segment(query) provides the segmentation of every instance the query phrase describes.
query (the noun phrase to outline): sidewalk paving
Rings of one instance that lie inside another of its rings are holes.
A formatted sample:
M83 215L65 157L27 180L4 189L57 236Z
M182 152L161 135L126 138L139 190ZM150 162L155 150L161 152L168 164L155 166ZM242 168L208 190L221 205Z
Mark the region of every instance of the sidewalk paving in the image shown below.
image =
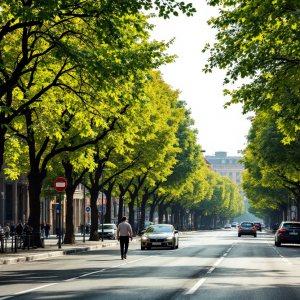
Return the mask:
M101 250L101 249L115 246L120 244L117 240L91 241L89 241L89 235L86 235L86 240L84 244L83 238L80 234L76 234L75 237L77 244L73 245L66 245L62 244L62 248L58 250L58 238L53 235L43 241L45 241L45 248L32 249L28 250L19 250L18 248L18 253L14 253L8 252L4 253L0 253L0 265L5 265L18 263L23 262L49 258L61 256L69 254L95 250ZM199 231L186 231L178 233L181 235L198 232ZM141 238L135 237L132 242L139 242Z

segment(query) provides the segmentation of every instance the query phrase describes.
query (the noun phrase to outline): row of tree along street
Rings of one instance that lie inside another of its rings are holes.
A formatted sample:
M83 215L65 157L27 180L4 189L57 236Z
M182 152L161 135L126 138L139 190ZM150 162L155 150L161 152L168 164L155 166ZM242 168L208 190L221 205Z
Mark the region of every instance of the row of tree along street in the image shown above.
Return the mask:
M218 29L217 42L213 46L207 45L203 51L209 50L211 54L208 63L205 67L205 72L211 72L214 67L227 68L224 84L234 82L241 78L247 78L246 83L242 83L240 87L231 91L226 89L224 94L231 95L231 101L224 106L236 103L243 103L244 113L252 112L256 115L251 118L252 126L248 135L248 144L244 152L245 157L243 161L247 170L243 175L243 188L251 205L250 211L259 217L266 218L266 222L276 223L288 218L299 220L300 202L300 154L299 150L300 138L299 130L300 104L300 59L299 55L300 51L299 35L300 31L300 2L295 0L279 1L264 0L260 1L248 0L227 1L217 0L209 0L209 5L223 5L219 17L210 19L209 24ZM296 215L290 215L291 206L297 207Z
M165 53L171 42L150 41L149 34L152 28L148 17L140 12L156 8L159 17L168 18L170 14L177 16L180 11L190 17L195 11L192 5L172 0L160 1L107 1L41 0L33 1L9 0L2 4L0 36L1 49L0 58L0 166L5 161L9 167L3 171L14 180L21 174L28 174L30 209L29 223L35 233L40 231L40 196L53 193L53 181L58 176L64 176L69 184L66 190L67 207L65 243L74 243L73 208L73 195L77 185L85 180L91 201L91 239L97 239L98 219L97 200L101 185L102 173L105 169L104 190L107 200L107 210L105 222L110 222L110 203L112 195L118 196L120 211L124 198L130 209L130 223L134 223L134 209L138 204L141 208L141 227L145 218L145 208L149 205L152 214L158 208L160 221L164 212L172 212L176 223L182 222L184 209L189 206L195 217L218 214L222 217L234 217L243 213L244 205L236 184L209 171L203 159L200 147L196 142L196 132L186 104L178 99L179 93L166 84L157 70L161 65L172 62L176 58Z

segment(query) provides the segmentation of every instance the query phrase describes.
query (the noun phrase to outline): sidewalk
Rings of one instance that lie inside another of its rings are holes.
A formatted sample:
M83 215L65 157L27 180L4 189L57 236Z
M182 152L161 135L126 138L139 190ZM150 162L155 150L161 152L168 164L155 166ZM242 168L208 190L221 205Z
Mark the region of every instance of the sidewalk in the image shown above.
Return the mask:
M19 250L18 248L18 253L14 253L8 252L4 253L0 253L0 265L6 265L35 260L44 259L61 256L73 253L78 253L88 251L96 250L100 250L104 248L111 247L118 245L120 243L116 240L109 240L105 239L104 241L88 241L89 237L87 234L85 243L83 242L83 238L80 234L76 234L75 237L77 244L73 245L66 245L62 244L62 248L58 250L58 239L54 235L47 239L45 239L45 248L32 249L28 250ZM138 238L134 238L132 242L138 242L141 240Z

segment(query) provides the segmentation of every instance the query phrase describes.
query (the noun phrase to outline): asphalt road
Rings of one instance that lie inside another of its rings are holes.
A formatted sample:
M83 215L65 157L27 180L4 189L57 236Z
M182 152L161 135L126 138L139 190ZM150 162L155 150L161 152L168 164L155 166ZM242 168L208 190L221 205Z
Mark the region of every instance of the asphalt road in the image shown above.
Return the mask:
M300 246L283 246L278 248L274 248L274 236L263 232L258 234L257 238L246 236L238 238L236 229L226 231L222 230L203 232L180 236L179 250L171 250L165 249L141 251L138 243L131 243L127 260L120 260L119 247L97 251L93 251L51 259L0 266L0 300L9 299L90 299L136 299L140 300L145 299L240 299L278 299L283 300L300 299Z

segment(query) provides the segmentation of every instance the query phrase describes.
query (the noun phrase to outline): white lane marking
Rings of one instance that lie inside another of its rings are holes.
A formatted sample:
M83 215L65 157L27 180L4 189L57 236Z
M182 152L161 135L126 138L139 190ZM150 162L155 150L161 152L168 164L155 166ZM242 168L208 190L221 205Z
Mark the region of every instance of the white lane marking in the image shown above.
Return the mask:
M207 270L207 274L208 274L212 273L215 269L215 267L211 267L209 270L208 272Z
M75 277L73 278L69 278L71 279L64 280L65 282L72 281L78 279L79 279L79 277Z
M191 294L195 293L195 290L196 292L198 288L205 282L206 278L201 278L186 294Z
M225 257L221 257L214 265L215 267L219 265L222 261L224 258Z
M31 289L16 293L13 295L18 295L31 292L32 291L44 288L50 286L57 284L57 282L55 283L53 283L41 286Z
M11 298L13 296L3 296L5 297L1 297L0 300L3 300Z
M79 278L89 276L87 275L92 275L93 274L102 272L106 270L107 269L101 269L103 270L96 271L89 273L88 273L78 276Z
M228 253L226 253L222 255L225 256L223 257L227 256Z
M128 263L122 263L124 264L120 264L115 266L110 267L110 269L116 268L120 266L126 265Z

